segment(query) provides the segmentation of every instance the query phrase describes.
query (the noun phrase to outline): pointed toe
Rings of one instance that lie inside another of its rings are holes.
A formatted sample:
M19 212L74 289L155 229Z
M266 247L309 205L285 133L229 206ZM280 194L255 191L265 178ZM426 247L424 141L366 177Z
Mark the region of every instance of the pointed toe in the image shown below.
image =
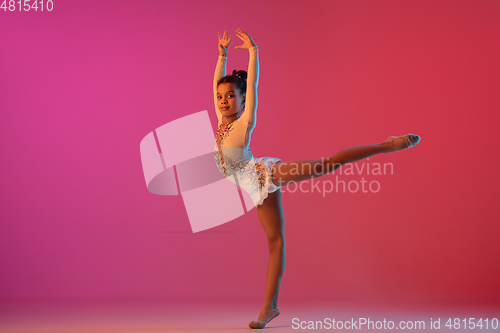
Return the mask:
M270 316L266 318L260 317L259 316L258 321L252 321L249 323L249 327L255 329L263 329L269 322L280 314L280 311L278 307L271 312Z

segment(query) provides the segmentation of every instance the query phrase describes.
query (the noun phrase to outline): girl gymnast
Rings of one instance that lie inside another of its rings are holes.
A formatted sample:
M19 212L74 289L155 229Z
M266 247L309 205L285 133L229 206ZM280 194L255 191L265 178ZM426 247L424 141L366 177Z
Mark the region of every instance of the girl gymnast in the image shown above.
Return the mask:
M251 321L249 327L263 329L268 322L280 314L278 306L278 296L285 265L285 249L284 220L281 192L281 187L289 184L322 176L336 170L342 166L377 154L393 152L413 147L419 143L420 139L419 135L409 134L397 137L391 136L382 143L351 147L343 150L329 157L315 160L284 161L275 157L253 157L249 147L251 135L257 120L257 91L259 76L258 48L247 32L237 28L236 33L243 43L235 48L249 51L248 72L241 70L226 76L226 67L227 51L232 38L226 30L222 37L218 32L218 42L219 56L214 76L213 87L215 108L218 119L218 128L214 150L217 167L227 177L234 181L250 195L257 210L258 216L267 236L270 255L267 274L264 304L257 321Z

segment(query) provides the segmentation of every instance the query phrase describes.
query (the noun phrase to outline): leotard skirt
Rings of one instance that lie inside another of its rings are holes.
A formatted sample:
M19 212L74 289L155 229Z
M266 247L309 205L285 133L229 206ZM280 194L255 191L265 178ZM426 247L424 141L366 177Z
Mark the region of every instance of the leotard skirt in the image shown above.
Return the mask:
M282 186L276 186L272 181L273 174L272 173L273 166L282 160L278 158L274 157L259 157L254 159L255 161L255 169L257 173L258 182L260 197L258 201L254 200L255 206L262 205L264 200L268 197L268 193L272 193L280 189Z
M282 186L277 186L272 182L273 176L272 170L275 165L282 160L275 157L260 157L256 158L250 155L250 159L238 159L239 155L228 149L225 156L226 173L225 175L228 179L238 185L243 190L249 194L253 202L255 207L263 204L264 200L268 197L268 193L272 193L280 189ZM217 150L215 153L215 160L220 172L224 174L223 168L221 164L220 154ZM234 149L239 153L241 149Z

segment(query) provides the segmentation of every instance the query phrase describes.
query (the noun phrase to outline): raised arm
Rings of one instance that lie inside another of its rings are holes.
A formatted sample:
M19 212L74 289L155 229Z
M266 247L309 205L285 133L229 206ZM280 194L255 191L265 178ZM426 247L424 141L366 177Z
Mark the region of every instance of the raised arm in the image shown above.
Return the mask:
M258 102L257 91L259 76L259 68L258 49L257 47L249 35L244 31L237 28L236 32L239 38L243 41L243 45L237 46L236 48L249 50L249 58L246 95L245 102L245 111L242 116L243 118L250 126L255 127L257 119L256 111Z
M227 29L225 31L222 38L218 32L219 40L218 45L219 51L219 55L214 75L213 88L214 99L214 103L219 125L221 121L222 116L218 108L217 91L217 82L226 75L226 71L227 49L232 39L232 35L228 37Z

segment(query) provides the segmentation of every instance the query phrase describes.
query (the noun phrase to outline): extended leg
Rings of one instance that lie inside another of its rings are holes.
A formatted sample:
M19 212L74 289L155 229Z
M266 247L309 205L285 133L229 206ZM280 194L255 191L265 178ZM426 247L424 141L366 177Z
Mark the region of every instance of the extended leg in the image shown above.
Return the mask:
M322 176L335 170L346 164L355 162L360 160L377 154L391 152L395 151L394 145L394 141L387 141L382 143L351 147L343 150L327 158L311 160L290 161L288 162L282 161L276 164L273 169L273 183L277 185L287 185L291 183L314 178Z

